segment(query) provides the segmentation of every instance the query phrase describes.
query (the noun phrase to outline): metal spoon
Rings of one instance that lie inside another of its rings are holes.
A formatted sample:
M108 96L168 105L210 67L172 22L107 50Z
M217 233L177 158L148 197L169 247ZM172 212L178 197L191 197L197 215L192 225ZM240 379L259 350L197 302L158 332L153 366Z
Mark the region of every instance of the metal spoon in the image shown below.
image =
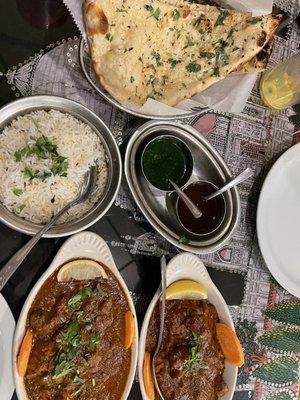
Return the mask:
M170 179L169 180L169 181L174 188L179 197L180 197L188 208L195 218L198 218L202 216L202 213L192 200L179 188L177 184Z
M240 183L244 181L253 175L254 172L253 171L251 168L247 168L241 173L223 186L223 187L214 192L209 195L205 196L204 199L206 201L210 200L221 194Z
M64 207L39 231L20 249L16 252L4 266L0 272L0 292L10 278L15 272L31 250L35 245L41 238L52 226L61 216L73 206L80 203L86 199L91 191L95 183L96 175L95 171L95 167L91 167L89 171L86 172L83 179L83 183L80 189L79 195L74 200L69 203Z
M165 316L166 291L166 260L164 254L161 258L161 301L159 307L160 305L160 322L158 339L157 343L152 359L152 373L155 386L157 392L161 398L163 400L164 400L164 398L161 392L157 381L155 367L155 358L158 353L161 346L163 335L163 331Z

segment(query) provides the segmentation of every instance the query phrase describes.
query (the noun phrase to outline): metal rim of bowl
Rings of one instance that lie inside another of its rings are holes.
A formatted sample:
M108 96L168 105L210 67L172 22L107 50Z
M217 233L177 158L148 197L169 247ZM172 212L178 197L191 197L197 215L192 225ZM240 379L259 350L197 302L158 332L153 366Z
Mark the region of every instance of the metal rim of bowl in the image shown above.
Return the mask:
M219 224L212 230L208 232L201 234L192 231L185 227L185 226L180 219L178 211L178 204L180 199L178 195L176 203L176 213L178 220L184 229L191 234L201 237L204 237L210 235L214 233L219 229L223 222L225 218L227 206L226 207L226 202L224 197L222 193L220 196L222 197L224 205L224 210L222 218L220 220ZM189 187L196 185L199 183L207 183L211 185L214 189L218 190L219 188L213 183L209 181L205 180L200 180L191 183L183 187L183 191Z
M159 188L152 184L145 174L143 166L143 162L142 162L145 151L148 147L149 145L155 141L166 137L171 138L175 141L181 142L186 149L190 155L192 162L192 167L194 163L194 159L192 154L188 147L182 140L175 137L170 134L164 134L166 135L161 135L156 137L152 139L147 143L142 152L141 156L141 160L140 165L141 163L141 169L145 179L154 189L164 194L170 193L175 191L175 189L166 190ZM193 168L192 168L188 177L187 176L186 182L179 186L182 187L180 188L184 187L190 178L191 177Z
M93 112L83 105L75 101L58 96L46 95L35 95L12 101L0 109L0 132L16 118L20 115L24 115L36 110L48 110L53 109L70 114L90 126L98 136L105 149L108 161L109 173L106 187L100 197L87 213L74 220L61 224L54 225L43 237L48 238L62 237L71 235L86 229L96 223L99 219L103 217L113 203L121 184L122 168L121 158L118 146L110 130L104 122ZM9 227L24 234L33 235L44 225L34 223L16 215L0 203L0 221ZM103 210L98 210L104 203Z
M196 111L187 112L184 114L164 115L148 114L135 110L129 108L123 105L116 100L112 97L100 87L100 84L96 84L90 75L85 64L84 57L86 43L83 37L80 42L79 49L79 62L84 75L87 80L94 89L107 101L114 106L122 111L140 118L165 121L170 120L175 120L182 119L199 116L207 112L211 109L208 107L203 108Z

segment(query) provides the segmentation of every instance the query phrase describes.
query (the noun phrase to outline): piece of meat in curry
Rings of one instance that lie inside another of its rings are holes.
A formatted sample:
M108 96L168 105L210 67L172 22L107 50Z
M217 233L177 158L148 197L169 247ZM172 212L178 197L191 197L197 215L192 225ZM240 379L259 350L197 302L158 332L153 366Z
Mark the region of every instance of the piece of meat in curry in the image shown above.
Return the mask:
M109 400L120 400L126 384L131 362L131 351L124 348L125 326L124 316L129 307L124 293L114 275L106 267L107 279L100 278L82 281L58 282L56 273L49 277L38 292L28 314L27 327L33 334L33 343L26 373L24 379L25 386L29 400Z
M163 395L166 400L216 400L223 396L228 390L223 378L225 360L217 341L215 324L220 321L215 307L206 300L167 300L166 305L166 315L162 345L155 361L156 376ZM156 345L159 328L159 322L158 307L156 307L150 321L146 343L146 351L152 353ZM155 399L159 399L158 394Z

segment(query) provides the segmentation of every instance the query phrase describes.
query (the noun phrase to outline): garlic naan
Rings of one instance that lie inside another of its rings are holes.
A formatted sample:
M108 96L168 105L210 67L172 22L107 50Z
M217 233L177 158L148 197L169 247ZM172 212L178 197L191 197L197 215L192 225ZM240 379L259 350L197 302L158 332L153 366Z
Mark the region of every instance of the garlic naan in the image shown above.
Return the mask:
M182 0L86 0L84 4L84 16L94 70L104 88L122 104L132 104L140 106L150 97L172 106L200 92L215 82L238 70L243 71L244 66L257 55L272 37L280 21L280 16L272 15L253 17L249 14L207 5L193 4L186 3Z

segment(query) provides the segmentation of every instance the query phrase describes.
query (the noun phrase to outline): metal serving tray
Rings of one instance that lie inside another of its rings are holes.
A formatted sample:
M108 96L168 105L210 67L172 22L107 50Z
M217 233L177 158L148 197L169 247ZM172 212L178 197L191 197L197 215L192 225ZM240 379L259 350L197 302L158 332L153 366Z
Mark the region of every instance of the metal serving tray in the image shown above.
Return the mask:
M238 191L234 188L224 194L226 209L225 217L220 227L211 234L204 236L194 235L185 230L177 219L175 211L175 204L177 197L175 192L166 193L153 188L144 177L141 166L141 155L144 148L149 141L162 134L170 135L181 139L188 147L192 153L194 166L192 174L186 185L199 180L207 180L219 186L232 177L231 173L222 158L206 139L197 131L190 126L173 122L163 122L151 121L144 124L134 132L128 144L126 151L124 168L127 181L132 194L138 206L151 225L164 237L174 245L184 250L199 254L211 253L221 248L229 239L237 226L240 214L240 201ZM190 241L186 244L181 243L182 236Z

